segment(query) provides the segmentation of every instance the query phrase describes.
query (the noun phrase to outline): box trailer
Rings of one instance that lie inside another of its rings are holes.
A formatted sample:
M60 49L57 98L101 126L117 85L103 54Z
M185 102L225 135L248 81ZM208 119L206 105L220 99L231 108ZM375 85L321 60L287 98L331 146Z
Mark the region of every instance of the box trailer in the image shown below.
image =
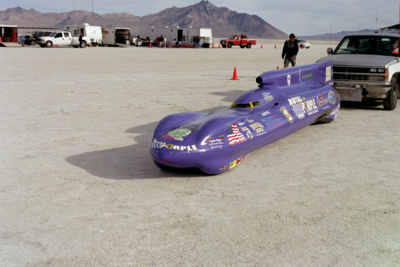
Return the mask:
M103 45L110 46L129 46L130 44L130 28L116 27L103 27L102 30L102 41Z
M0 46L5 46L3 47L10 46L22 46L19 44L18 35L18 26L16 25L0 25Z
M75 37L79 37L81 33L82 35L83 33L83 37L88 37L90 40L90 44L93 45L101 45L103 40L102 35L102 28L99 26L92 26L87 23L84 23L80 25L66 25L64 28L65 31L69 31Z
M210 47L213 41L212 30L211 28L197 28L189 27L185 28L175 27L156 27L150 26L152 27L141 28L139 36L144 39L148 38L152 40L157 40L155 39L160 37L167 38L167 42L171 43L182 42L187 42L207 48Z

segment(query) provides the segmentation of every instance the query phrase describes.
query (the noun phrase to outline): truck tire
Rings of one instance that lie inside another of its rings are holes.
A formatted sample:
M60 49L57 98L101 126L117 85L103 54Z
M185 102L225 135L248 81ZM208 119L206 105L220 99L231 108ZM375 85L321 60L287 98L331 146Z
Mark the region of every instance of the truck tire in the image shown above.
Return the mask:
M54 44L50 41L48 41L45 43L45 47L48 48L52 47L53 45Z
M232 48L232 43L228 43L227 46L227 48Z
M247 46L248 49L250 49L252 45L251 43L248 43Z
M242 45L240 45L240 48L246 48L246 46Z
M397 82L396 78L392 78L392 83L391 81L392 86L391 90L388 93L388 94L387 98L383 100L383 105L385 110L394 110L396 107L397 103L397 99L399 91L399 85Z
M86 48L87 44L86 41L82 41L82 48Z

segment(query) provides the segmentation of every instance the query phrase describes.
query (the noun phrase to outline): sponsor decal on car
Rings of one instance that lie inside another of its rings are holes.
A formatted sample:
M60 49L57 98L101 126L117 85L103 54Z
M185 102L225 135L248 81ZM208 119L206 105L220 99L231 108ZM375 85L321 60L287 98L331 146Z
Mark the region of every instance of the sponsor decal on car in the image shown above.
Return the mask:
M235 167L241 163L245 158L246 160L247 155L243 156L239 158L238 159L231 162L230 161L229 168L230 169L231 169Z
M289 105L293 107L293 111L298 118L301 119L305 118L306 113L309 115L311 115L317 112L318 112L318 108L316 104L316 100L314 98L307 100L298 96L288 99Z
M277 114L273 114L275 115L268 116L264 118L261 118L260 121L263 122L268 129L268 130L272 130L271 131L283 125L284 125L285 121L282 117Z
M333 91L329 91L328 95L328 99L330 103L334 105L336 102L336 96L334 92Z
M163 142L159 141L156 139L154 139L151 144L151 145L152 148L165 149L177 150L182 151L186 151L191 152L189 151L194 151L198 150L197 146L195 144L187 146L181 146L170 143Z
M247 141L246 139L240 131L239 132L238 125L236 124L231 124L231 125L227 127L228 134L227 137L229 144L231 147L236 144L239 144L244 142Z
M263 92L262 94L264 98L264 100L268 102L269 101L273 100L273 96L268 92Z
M183 141L183 138L187 136L193 132L194 132L194 129L189 128L185 127L181 127L169 131L164 137L168 139L171 139L179 141Z

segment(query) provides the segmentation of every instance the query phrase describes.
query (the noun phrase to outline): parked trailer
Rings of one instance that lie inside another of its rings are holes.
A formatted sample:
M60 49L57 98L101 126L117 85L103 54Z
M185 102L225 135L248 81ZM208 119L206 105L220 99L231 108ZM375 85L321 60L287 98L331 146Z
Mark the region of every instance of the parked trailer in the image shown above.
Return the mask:
M167 42L174 44L177 42L187 42L191 43L208 48L210 47L213 41L212 30L211 28L196 28L190 27L186 28L174 27L176 28L162 27L155 27L151 27L141 28L139 34L141 38L145 38L149 37L152 41L162 36L167 38Z
M67 31L71 32L74 37L79 37L81 33L82 35L83 33L83 37L88 37L90 40L91 45L101 45L103 40L102 39L102 28L99 26L92 26L87 23L84 23L80 25L66 25L64 28L65 31Z
M5 46L3 47L10 46L21 46L18 42L18 26L16 25L0 25L0 46Z
M112 46L126 46L130 45L130 28L114 27L103 27L102 30L102 41L103 45Z

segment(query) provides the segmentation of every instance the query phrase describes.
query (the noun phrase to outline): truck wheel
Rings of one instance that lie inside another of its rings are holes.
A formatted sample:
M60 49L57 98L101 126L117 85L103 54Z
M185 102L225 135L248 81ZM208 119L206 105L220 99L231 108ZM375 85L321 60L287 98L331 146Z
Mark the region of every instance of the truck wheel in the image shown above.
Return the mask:
M251 43L248 43L247 46L248 49L250 49L252 45Z
M31 46L36 45L36 41L31 41L31 44L29 45L33 45Z
M86 41L82 41L82 48L85 48L87 45Z
M48 48L52 47L53 45L54 44L50 41L48 41L45 43L45 47Z
M385 110L393 110L396 108L397 102L397 95L399 91L399 85L396 80L396 78L393 78L392 81L392 87L388 94L387 98L383 100L383 105Z
M228 43L227 46L227 48L232 48L232 43Z

